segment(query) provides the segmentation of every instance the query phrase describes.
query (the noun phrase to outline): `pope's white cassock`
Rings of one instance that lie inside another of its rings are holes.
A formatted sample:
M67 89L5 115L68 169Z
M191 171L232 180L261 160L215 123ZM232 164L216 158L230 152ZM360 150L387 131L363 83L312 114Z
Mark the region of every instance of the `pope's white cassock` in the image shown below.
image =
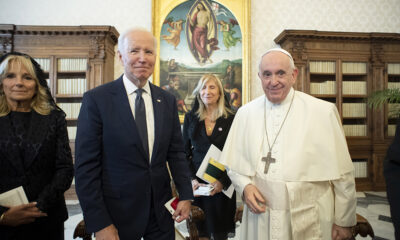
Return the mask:
M301 92L296 91L292 88L284 101L279 104L270 103L264 94L239 109L234 120L220 159L229 169L228 173L238 193L242 194L246 185L251 184L255 185L266 199L267 207L265 213L253 214L245 205L240 229L241 239L246 240L266 239L299 240L322 239L331 239L332 224L343 226L352 226L356 224L356 200L354 176L354 168L348 150L342 126L340 117L334 104L313 97ZM271 151L275 163L270 163L268 173L264 173L265 162L261 158L267 156L268 150L267 133L270 146L275 141ZM279 129L288 111L288 115L279 134ZM289 107L293 96L293 102L289 112Z

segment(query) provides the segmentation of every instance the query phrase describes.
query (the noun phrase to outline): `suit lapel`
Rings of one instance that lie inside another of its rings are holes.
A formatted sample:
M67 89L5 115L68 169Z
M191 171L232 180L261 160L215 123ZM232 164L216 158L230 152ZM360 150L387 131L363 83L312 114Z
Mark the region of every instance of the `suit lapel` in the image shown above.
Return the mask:
M9 161L14 168L19 172L23 172L24 169L22 163L23 162L20 153L18 146L15 144L17 141L11 125L11 120L8 113L8 115L0 118L0 158L1 158L6 161Z
M44 140L48 133L50 116L48 115L41 115L37 113L34 111L32 111L32 114L29 128L26 141L30 143L29 147L25 150L24 161L25 169L28 169L31 164L38 154Z
M124 126L123 131L132 136L132 139L140 139L140 136L136 126L136 123L134 119L132 111L130 107L129 100L123 83L122 76L114 82L113 88L110 90L113 96L113 104L120 117L122 126ZM143 145L140 140L135 143L136 146L142 154L147 164L149 163L149 158L145 152ZM140 142L140 144L136 143Z
M159 146L159 140L161 139L161 135L163 126L163 119L164 117L163 110L165 107L165 102L163 97L161 94L160 89L156 88L153 84L150 83L151 94L152 98L154 117L154 129L155 127L154 136L154 142L153 147L152 158L157 155L156 154Z

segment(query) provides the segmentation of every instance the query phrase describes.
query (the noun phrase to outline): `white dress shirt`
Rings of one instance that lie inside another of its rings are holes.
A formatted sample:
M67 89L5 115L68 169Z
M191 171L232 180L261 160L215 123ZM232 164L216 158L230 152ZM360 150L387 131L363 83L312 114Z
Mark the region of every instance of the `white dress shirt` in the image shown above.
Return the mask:
M150 86L148 81L147 81L143 88L146 91L143 91L142 96L143 99L145 104L146 114L146 121L148 138L149 156L150 162L151 160L154 142L154 115ZM136 95L137 95L135 91L138 89L136 85L132 82L124 75L123 76L123 83L125 87L128 97L131 110L132 114L135 119L135 103Z

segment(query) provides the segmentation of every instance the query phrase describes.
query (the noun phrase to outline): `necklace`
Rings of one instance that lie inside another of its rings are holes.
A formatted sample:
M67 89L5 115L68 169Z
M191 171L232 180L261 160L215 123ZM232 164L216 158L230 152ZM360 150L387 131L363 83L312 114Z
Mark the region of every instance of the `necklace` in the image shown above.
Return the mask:
M213 128L215 125L215 121L213 121L208 118L206 118L204 122L206 129L207 135L211 135ZM208 124L207 122L208 120Z
M274 140L273 141L272 145L270 145L269 139L268 137L266 115L266 100L265 98L264 105L264 122L265 130L267 138L267 141L269 149L267 156L268 157L262 157L262 161L266 162L265 163L264 174L268 173L269 166L270 164L275 162L275 160L276 159L272 158L271 153L273 147L276 141L287 118L289 112L291 108L295 94L295 92L294 92L288 109L284 118L276 135Z

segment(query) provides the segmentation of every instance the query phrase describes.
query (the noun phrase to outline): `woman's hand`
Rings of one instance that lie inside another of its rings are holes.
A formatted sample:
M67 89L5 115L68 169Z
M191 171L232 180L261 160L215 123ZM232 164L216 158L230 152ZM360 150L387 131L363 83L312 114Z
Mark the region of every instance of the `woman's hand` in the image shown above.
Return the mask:
M193 192L201 186L203 184L201 184L196 180L198 179L193 179L192 182L192 186ZM199 195L194 195L194 197L199 197Z
M213 186L213 189L210 194L212 196L222 191L223 190L223 186L222 183L217 180L214 182L210 184Z
M192 183L192 188L194 192L200 185L200 183L196 180L198 179L193 179L191 183Z
M24 204L12 207L9 208L4 214L3 218L1 222L2 225L13 226L13 227L34 222L36 218L47 216L47 214L40 211L36 206L37 202L31 202L33 203Z

